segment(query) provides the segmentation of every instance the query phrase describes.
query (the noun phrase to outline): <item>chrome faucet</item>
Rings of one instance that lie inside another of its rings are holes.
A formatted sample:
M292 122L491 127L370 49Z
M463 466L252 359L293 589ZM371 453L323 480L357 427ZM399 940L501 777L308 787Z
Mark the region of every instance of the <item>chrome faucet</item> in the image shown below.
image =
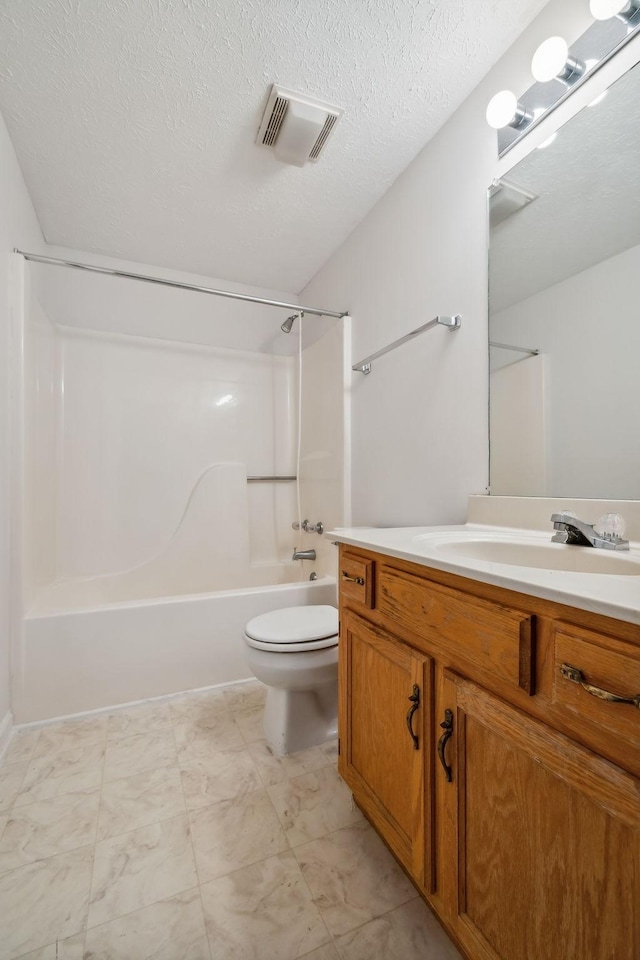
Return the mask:
M292 557L292 561L316 560L316 550L314 549L300 550L300 551L295 548Z
M624 539L613 533L597 533L593 525L580 520L570 513L555 513L550 516L556 532L552 538L552 542L598 548L618 550L629 550L629 541Z

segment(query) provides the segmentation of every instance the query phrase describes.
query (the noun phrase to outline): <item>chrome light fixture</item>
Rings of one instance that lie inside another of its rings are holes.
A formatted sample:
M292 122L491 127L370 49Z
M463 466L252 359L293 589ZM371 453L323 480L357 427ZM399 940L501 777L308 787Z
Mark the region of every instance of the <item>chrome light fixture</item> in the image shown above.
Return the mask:
M640 0L590 0L590 11L595 20L601 21L605 21L611 18L615 17L627 23L633 20L640 12Z
M486 113L487 123L498 131L498 153L500 158L564 101L583 82L591 76L628 42L640 32L640 0L590 0L590 10L595 21L570 47L564 38L557 36L550 37L539 45L533 56L531 67L535 83L519 97L508 89L496 93L489 103Z
M495 129L500 129L506 126L510 126L514 128L520 128L527 125L533 118L533 114L527 111L518 101L514 93L509 90L503 90L494 95L487 107L486 118L489 125Z
M584 74L586 67L585 63L576 59L569 54L569 47L567 43L562 37L555 36L547 39L538 47L531 61L531 70L535 80L542 83L557 79L568 85L574 83Z

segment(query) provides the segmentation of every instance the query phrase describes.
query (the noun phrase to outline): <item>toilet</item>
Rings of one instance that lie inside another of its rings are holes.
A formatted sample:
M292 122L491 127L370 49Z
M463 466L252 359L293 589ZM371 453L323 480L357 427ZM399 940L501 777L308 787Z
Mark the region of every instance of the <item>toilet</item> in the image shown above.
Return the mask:
M252 618L245 627L244 637L248 650L248 663L255 676L268 687L263 722L265 737L274 754L284 755L322 743L337 737L337 692L339 623L337 609L329 605L308 605L280 609Z

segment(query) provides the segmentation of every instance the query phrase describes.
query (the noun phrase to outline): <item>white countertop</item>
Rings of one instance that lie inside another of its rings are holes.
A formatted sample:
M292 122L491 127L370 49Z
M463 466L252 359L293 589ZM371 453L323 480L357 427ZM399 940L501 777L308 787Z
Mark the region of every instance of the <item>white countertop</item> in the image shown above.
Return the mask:
M640 575L625 575L577 572L568 570L539 568L494 562L463 556L443 556L442 544L455 540L496 538L544 545L549 544L553 530L537 530L469 523L464 525L387 528L364 527L338 528L324 534L329 539L479 581L640 625ZM632 569L640 560L640 543L632 541L630 551L615 551L616 557L626 558ZM562 551L591 551L595 548L553 544L553 548Z

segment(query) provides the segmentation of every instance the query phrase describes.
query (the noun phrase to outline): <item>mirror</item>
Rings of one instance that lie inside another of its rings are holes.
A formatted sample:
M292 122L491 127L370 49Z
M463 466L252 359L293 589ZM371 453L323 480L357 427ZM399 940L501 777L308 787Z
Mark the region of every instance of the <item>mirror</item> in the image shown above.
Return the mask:
M534 150L490 190L489 338L491 343L490 428L490 490L497 495L624 499L640 498L640 63L609 88L605 96L579 112L560 129L552 143Z

